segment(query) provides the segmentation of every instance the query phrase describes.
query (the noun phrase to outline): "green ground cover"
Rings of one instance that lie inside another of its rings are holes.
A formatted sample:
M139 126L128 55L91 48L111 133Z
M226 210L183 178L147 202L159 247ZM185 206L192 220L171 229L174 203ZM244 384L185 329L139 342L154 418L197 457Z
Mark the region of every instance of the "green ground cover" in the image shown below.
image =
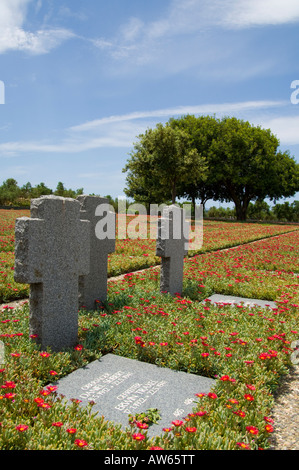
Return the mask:
M0 315L0 337L5 349L5 362L0 368L0 450L33 449L93 449L100 450L167 449L171 450L268 449L269 437L276 427L271 418L271 410L274 401L273 394L283 376L291 366L292 341L298 339L299 329L298 267L299 239L298 233L285 233L278 237L230 248L224 251L217 250L186 258L184 270L184 289L181 296L172 297L159 291L159 268L153 267L141 273L127 273L123 278L109 281L107 302L92 312L81 310L79 314L79 331L78 346L60 353L41 351L29 334L29 304L17 309L7 307ZM75 401L67 402L55 392L55 381L76 369L107 353L111 353L156 364L160 366L216 378L214 389L207 395L194 396L194 411L182 421L173 420L158 438L149 439L145 425L141 421L129 424L125 432L93 413L92 404L85 410ZM214 293L230 294L278 301L276 309L233 307L229 305L212 305L208 298ZM237 224L240 232L236 237L230 224L224 224L227 234L222 242L232 243L238 238L242 242L255 231L260 237L268 227L256 225L249 227L245 238L240 235L242 224ZM212 222L210 241L215 242L214 230L219 233ZM287 227L277 226L278 231ZM268 230L277 230L273 225Z

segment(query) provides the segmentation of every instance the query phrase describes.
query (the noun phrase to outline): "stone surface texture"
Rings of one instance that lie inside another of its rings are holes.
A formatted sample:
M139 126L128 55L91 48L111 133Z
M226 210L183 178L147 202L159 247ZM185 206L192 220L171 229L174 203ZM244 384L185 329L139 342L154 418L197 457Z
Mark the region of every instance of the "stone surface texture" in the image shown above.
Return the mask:
M156 255L161 257L160 288L160 292L167 292L173 295L182 293L183 283L184 258L188 252L189 224L185 218L185 211L175 205L164 208L162 216L158 221L158 231L156 245Z
M77 342L78 330L78 280L80 275L86 275L89 270L89 221L80 221L80 203L73 199L54 196L45 196L31 201L31 218L23 217L16 220L15 231L15 267L14 274L16 282L30 284L30 335L36 336L36 340L44 350L49 347L56 351L74 346Z
M89 264L90 266L88 275L80 276L79 283L79 306L91 310L96 309L96 299L104 303L107 298L108 257L109 253L115 252L115 213L109 210L109 203L108 199L96 196L88 196L82 195L77 198L81 205L80 216L82 220L88 220L90 223L90 249Z
M171 427L172 420L181 419L187 416L195 406L197 400L196 393L208 393L215 383L213 379L170 369L111 354L107 354L100 359L89 364L83 368L79 369L57 382L58 388L57 392L64 395L69 400L73 398L81 400L81 405L86 406L89 401L95 401L93 412L97 412L107 420L120 424L124 429L129 426L129 414L135 415L152 408L159 410L161 418L159 422L148 429L148 435L159 435L164 427Z

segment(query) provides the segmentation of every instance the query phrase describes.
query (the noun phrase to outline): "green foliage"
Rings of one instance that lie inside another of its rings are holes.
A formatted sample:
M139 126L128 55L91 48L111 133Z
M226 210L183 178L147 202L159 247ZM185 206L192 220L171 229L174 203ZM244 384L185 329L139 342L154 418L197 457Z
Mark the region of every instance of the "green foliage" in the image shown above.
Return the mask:
M151 202L160 203L170 199L174 202L176 196L188 198L194 205L197 198L203 205L210 199L217 201L234 202L237 220L246 220L248 208L251 201L261 201L267 198L275 202L281 198L293 196L299 189L299 166L287 151L282 153L279 149L279 140L267 129L252 125L248 122L234 118L217 119L211 116L203 116L197 117L188 115L177 119L172 119L164 125L158 124L155 130L150 129L143 135L139 135L139 140L124 170L128 172L126 194L139 202Z
M30 200L34 198L38 198L44 195L48 195L53 194L53 190L49 188L42 182L33 187L29 181L21 187L19 187L17 181L12 178L8 178L0 187L0 205L10 206L29 207L30 205ZM79 195L83 194L83 188L75 190L64 188L63 182L59 182L55 191L54 194L65 197L75 198Z
M126 195L133 198L136 202L161 203L170 199L175 204L179 184L180 185L190 182L194 182L206 172L206 165L205 158L198 154L197 150L191 146L190 136L181 129L171 127L168 123L164 126L159 123L154 130L149 129L143 134L139 135L139 142L135 143L134 150L123 171L128 172L127 181Z
M153 268L145 272L132 273L108 284L108 300L95 311L80 310L78 347L58 353L42 351L29 336L29 304L17 309L7 306L1 313L0 336L5 348L5 364L0 365L0 450L73 450L78 449L101 450L212 450L265 449L269 447L269 436L274 427L270 415L274 400L273 393L291 366L291 345L298 337L298 232L292 232L278 237L221 251L203 254L185 259L183 294L174 296L159 293L158 271ZM216 383L210 393L195 395L193 409L183 420L172 420L159 436L149 439L146 428L159 420L160 411L152 408L131 418L126 430L93 413L93 402L87 407L81 407L76 399L67 401L56 392L55 381L108 352L156 364L160 366L213 377ZM278 305L276 309L247 308L243 305L236 307L225 304L211 305L209 297L213 292L229 293L229 289L236 295L251 295L275 299ZM245 230L246 224L225 224L221 225L230 228L230 240L233 236L232 227ZM250 233L256 229L265 230L264 225L248 224ZM211 223L211 232L220 235L219 224Z
M136 414L137 415L129 415L129 423L133 425L136 423L142 423L147 425L150 426L153 424L157 424L161 417L159 410L155 408L150 408L144 412Z

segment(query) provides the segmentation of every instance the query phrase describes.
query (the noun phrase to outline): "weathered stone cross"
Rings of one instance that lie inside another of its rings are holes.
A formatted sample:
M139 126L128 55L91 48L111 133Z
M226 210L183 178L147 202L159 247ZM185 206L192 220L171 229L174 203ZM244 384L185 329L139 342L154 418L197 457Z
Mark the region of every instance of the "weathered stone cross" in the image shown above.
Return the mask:
M73 199L54 196L45 196L31 201L31 218L25 217L16 220L15 231L15 282L30 284L30 335L37 335L37 341L43 350L49 347L55 352L76 345L78 338L78 282L79 276L88 274L89 269L90 251L90 222L80 220L80 202Z
M189 224L185 219L185 211L174 204L164 208L162 216L158 221L158 233L156 245L156 255L161 257L160 292L167 292L172 295L182 293L183 283L184 256L188 254L189 230Z
M79 277L79 306L84 307L88 310L94 310L96 306L96 301L106 302L107 296L107 282L108 254L115 251L115 213L109 210L109 203L108 199L96 196L88 196L82 195L77 198L81 205L81 209L80 214L81 220L86 220L90 221L90 269L88 274Z

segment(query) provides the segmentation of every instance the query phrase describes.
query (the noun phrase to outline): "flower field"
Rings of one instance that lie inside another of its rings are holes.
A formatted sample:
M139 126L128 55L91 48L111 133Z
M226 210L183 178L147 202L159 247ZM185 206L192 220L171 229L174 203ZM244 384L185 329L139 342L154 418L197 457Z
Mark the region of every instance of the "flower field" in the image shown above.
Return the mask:
M199 252L202 253L239 245L251 241L269 237L298 229L298 225L281 225L223 222L205 221L203 229L203 245ZM14 227L16 218L26 216L30 216L30 210L0 210L0 302L9 302L10 300L21 299L28 296L29 292L29 286L15 283L13 275L14 267ZM108 276L115 276L136 270L150 267L160 263L160 259L155 254L156 240L150 238L149 218L144 218L143 225L146 225L148 237L144 239L133 238L116 239L116 250L108 258ZM128 216L126 221L127 227L130 227L133 217ZM116 234L118 234L118 224L116 227ZM194 255L194 252L190 252L189 255Z
M76 348L60 353L40 350L29 336L29 314L28 303L17 310L7 306L0 315L0 339L5 345L5 363L0 366L0 450L28 449L71 450L79 449L112 450L158 449L173 450L256 450L269 448L269 437L276 427L271 417L274 392L281 378L291 366L292 342L299 338L298 314L299 310L299 232L294 231L299 226L222 223L209 221L204 224L204 242L201 253L185 258L183 295L172 297L159 291L159 272L154 240L117 240L117 251L109 257L109 275L126 273L122 278L109 280L108 289L108 302L93 312L79 311L79 339ZM216 378L214 389L210 393L194 395L194 411L182 420L172 420L160 436L150 439L147 433L148 423L140 417L130 421L125 432L93 413L92 402L86 410L75 400L68 402L56 392L54 381L108 352L174 369ZM2 248L0 282L2 299L6 301L27 295L27 290L13 281L13 230L15 213L4 215L0 212L2 218L0 242ZM277 309L236 307L223 303L212 305L208 298L214 293L227 294L277 301ZM129 272L148 266L152 268L139 273ZM245 243L260 239L254 243Z

